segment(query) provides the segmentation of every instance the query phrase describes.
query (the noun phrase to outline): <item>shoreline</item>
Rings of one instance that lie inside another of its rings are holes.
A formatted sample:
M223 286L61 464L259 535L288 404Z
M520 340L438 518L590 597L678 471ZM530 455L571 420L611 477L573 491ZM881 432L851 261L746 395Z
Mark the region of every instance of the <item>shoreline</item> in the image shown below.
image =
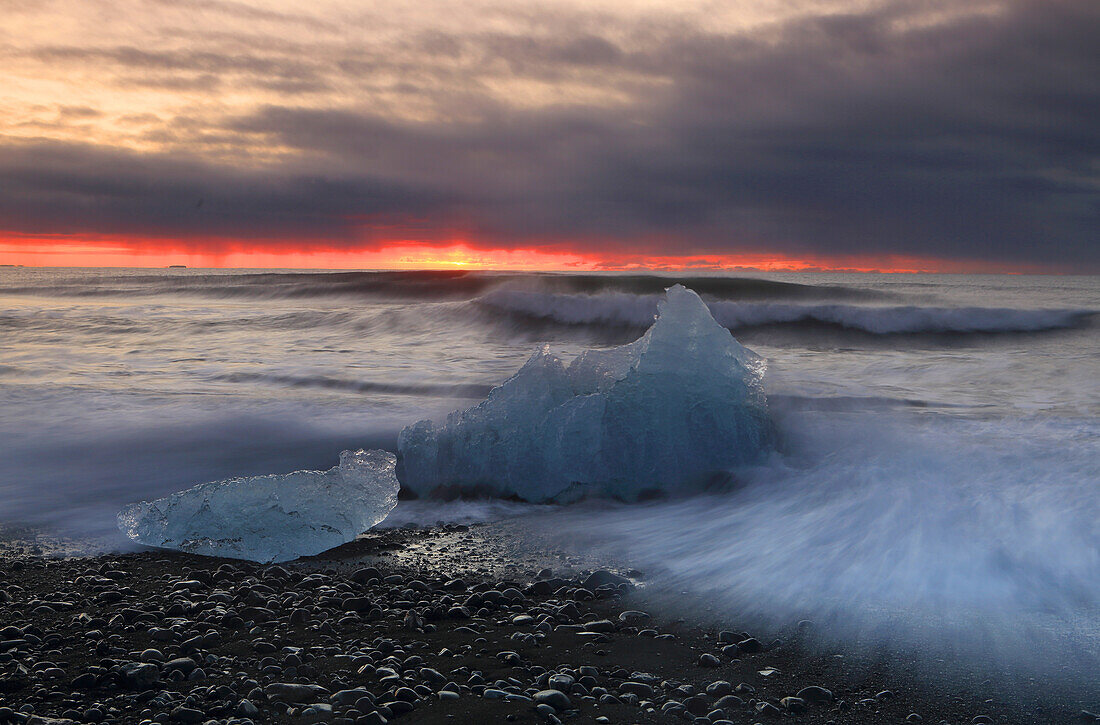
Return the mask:
M801 647L798 626L787 637L771 640L732 628L723 632L686 621L646 596L643 572L597 567L580 556L549 551L518 555L492 526L447 525L368 532L356 541L318 556L278 565L196 557L160 549L51 559L49 538L0 550L0 723L100 722L105 723L337 723L341 725L377 725L390 720L419 723L514 722L667 722L750 723L788 720L807 724L910 722L953 723L1084 722L1081 710L1064 707L1024 716L1014 707L972 693L940 691Z

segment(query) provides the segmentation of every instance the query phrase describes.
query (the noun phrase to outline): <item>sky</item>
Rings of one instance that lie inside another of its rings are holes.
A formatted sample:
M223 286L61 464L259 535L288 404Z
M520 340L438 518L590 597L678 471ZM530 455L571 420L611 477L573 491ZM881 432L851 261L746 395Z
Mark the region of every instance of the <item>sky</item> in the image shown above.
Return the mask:
M851 269L1100 273L1100 3L1096 0L503 0L385 2L374 0L0 0L0 263L57 266L450 267L536 269L696 268Z

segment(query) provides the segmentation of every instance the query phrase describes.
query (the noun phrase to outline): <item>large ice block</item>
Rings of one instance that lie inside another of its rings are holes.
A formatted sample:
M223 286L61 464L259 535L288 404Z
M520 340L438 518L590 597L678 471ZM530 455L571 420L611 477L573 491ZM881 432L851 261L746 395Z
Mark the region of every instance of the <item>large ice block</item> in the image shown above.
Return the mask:
M396 458L392 453L376 450L341 453L339 465L326 471L301 471L285 474L232 479L205 483L154 501L131 504L118 514L119 529L134 541L148 546L182 550L194 554L252 560L265 563L286 561L321 552L352 540L384 519L396 505L399 485L395 473Z
M425 420L403 429L398 441L402 485L421 496L447 496L459 493L482 493L540 502L573 500L596 494L631 501L652 492L685 492L699 488L718 475L760 459L772 445L772 430L762 383L765 361L738 343L712 316L704 302L692 291L675 284L658 307L657 320L639 340L617 348L585 351L567 366L546 348L537 352L515 375L490 392L486 400L469 410L452 413L441 426Z

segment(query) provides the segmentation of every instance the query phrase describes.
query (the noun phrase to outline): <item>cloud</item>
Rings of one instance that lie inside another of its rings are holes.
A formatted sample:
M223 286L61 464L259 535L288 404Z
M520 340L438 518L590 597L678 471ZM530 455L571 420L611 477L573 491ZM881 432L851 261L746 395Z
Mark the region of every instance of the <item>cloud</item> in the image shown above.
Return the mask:
M93 148L79 144L36 143L0 148L0 225L10 231L34 234L130 235L147 238L194 238L199 245L217 244L232 239L261 241L275 245L308 242L336 245L358 243L364 218L381 224L392 218L409 219L441 208L431 192L361 175L351 178L299 174L271 176L256 172L242 172L183 158Z
M369 245L380 230L401 223L430 239L459 226L474 243L561 247L564 238L586 252L713 255L748 251L814 255L890 254L1062 265L1100 271L1100 86L1100 6L1091 0L1006 0L974 4L889 2L847 12L809 13L744 31L707 31L700 26L619 16L599 27L567 10L547 10L544 25L409 33L391 46L319 43L309 55L275 37L231 36L249 52L111 47L42 46L32 52L37 59L102 64L120 69L115 82L222 94L254 87L269 93L256 103L203 110L142 129L141 142L159 144L158 152L37 140L0 143L0 224L25 231L64 229L174 237L233 235L342 246Z

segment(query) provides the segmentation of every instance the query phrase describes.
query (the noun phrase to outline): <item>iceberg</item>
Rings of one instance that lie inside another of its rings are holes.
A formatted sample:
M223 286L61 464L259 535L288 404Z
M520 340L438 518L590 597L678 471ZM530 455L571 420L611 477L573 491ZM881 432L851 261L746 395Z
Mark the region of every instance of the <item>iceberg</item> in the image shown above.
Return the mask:
M422 497L449 497L465 493L517 498L533 502L565 502L596 495L631 501L654 494L689 493L740 466L759 461L773 445L773 431L763 387L764 360L737 342L728 330L717 323L697 293L675 284L659 304L656 321L639 340L617 348L585 351L567 365L544 346L513 376L488 394L487 399L471 409L450 414L443 425L425 419L403 429L398 437L399 475L405 488Z
M395 472L396 457L391 453L379 450L341 452L339 465L326 471L301 471L285 474L231 479L205 483L151 502L145 501L129 505L118 514L119 529L133 541L147 546L181 550L194 554L250 560L265 563L282 562L309 555L313 555L348 542L385 519L396 505L399 485Z

